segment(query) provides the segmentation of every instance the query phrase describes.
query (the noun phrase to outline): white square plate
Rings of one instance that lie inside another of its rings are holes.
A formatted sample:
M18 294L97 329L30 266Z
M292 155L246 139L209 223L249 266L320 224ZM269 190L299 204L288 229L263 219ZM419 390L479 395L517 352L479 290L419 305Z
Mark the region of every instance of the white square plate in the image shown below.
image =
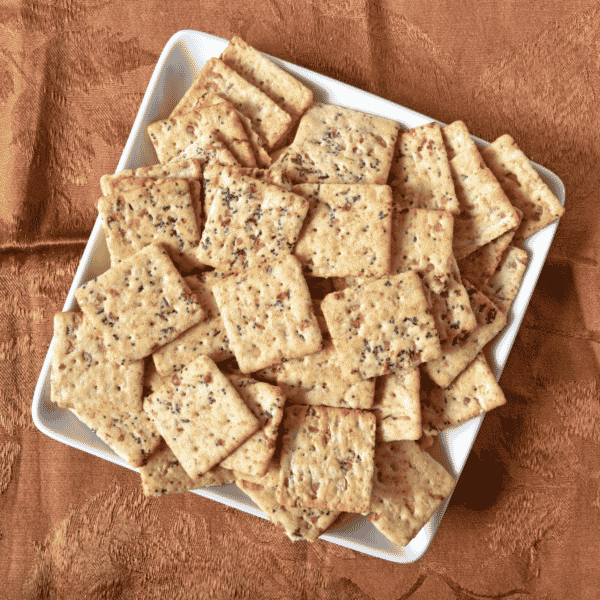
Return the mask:
M227 40L196 31L184 30L174 35L163 50L153 74L116 171L158 163L152 144L145 132L146 125L169 115L208 59L219 55L227 44ZM119 457L69 411L59 408L50 401L50 372L52 349L51 344L38 380L32 406L33 419L39 430L54 439L125 467L130 468ZM320 537L325 540L396 563L410 563L420 559L429 547L450 499L442 505L429 522L407 546L402 548L392 544L363 517L358 517L351 523L331 530ZM400 123L407 129L427 123L433 119L322 75L269 56L277 64L294 75L314 91L315 101L334 103L387 117ZM520 291L514 303L507 327L488 349L488 358L493 366L496 378L500 377L545 260L557 227L556 222L526 240L525 247L529 254L529 262ZM458 480L483 420L481 416L441 434L432 451L436 459ZM76 309L74 291L84 283L105 271L111 264L99 217L92 232L65 303L63 311ZM208 488L195 493L266 519L265 515L233 484L222 488ZM543 167L533 164L563 205L565 197L564 185L558 177ZM474 138L477 145L486 146L487 142Z

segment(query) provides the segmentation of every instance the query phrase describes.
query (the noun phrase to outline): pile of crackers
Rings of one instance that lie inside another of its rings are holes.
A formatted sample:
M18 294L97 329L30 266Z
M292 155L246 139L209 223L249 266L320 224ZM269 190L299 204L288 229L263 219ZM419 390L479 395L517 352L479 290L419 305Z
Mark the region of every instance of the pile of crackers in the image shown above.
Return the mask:
M452 491L456 480L426 452L435 435L506 402L482 350L502 331L529 260L522 241L562 215L562 208L509 134L480 151L461 120L441 128L436 122L406 131L395 121L345 107L314 102L311 90L237 37L233 38L219 58L210 59L170 115L146 128L160 161L155 165L103 176L98 206L111 258L111 268L75 291L80 310L55 315L52 401L71 410L139 474L145 495L154 496L235 482L292 540L314 540L344 513L363 514L394 544L407 545Z

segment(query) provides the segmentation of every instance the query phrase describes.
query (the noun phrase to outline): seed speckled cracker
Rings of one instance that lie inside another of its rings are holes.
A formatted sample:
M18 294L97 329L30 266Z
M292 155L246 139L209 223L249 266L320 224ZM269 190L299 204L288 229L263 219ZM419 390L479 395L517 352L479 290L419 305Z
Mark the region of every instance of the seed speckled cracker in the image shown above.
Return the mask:
M329 511L310 508L282 506L278 500L278 491L280 476L280 465L272 464L265 475L259 478L250 478L246 475L236 473L236 483L240 489L250 497L266 515L272 523L282 528L291 541L305 540L311 542L315 541L319 536L329 528L339 515L340 511Z
M161 434L178 459L188 476L195 479L219 463L259 429L259 422L241 398L233 386L212 360L201 355L192 363L176 374L162 387L144 400L144 409L154 421Z
M471 364L446 388L435 387L422 402L423 426L428 435L436 435L440 432L502 405L506 403L506 399L491 370L483 353L479 353Z
M421 208L433 210L443 210L454 214L460 211L451 174L450 167L439 124L435 121L406 131L400 132L390 173L391 185L394 192L394 200L401 208Z
M396 122L382 117L336 105L314 103L301 118L295 138L278 162L295 183L337 183L386 184L391 166L395 144L400 126Z
M440 355L440 343L419 276L413 270L392 276L385 277L364 285L327 295L321 305L333 342L339 355L343 373L348 376L358 375L365 379L412 367L424 362L432 360Z
M313 310L310 295L298 260L290 254L281 259L224 279L213 284L213 292L226 327L229 342L242 372L249 373L281 362L285 359L297 358L321 350L322 335Z
M171 162L177 162L188 159L199 160L205 167L211 165L238 165L239 163L234 155L224 142L217 139L212 135L200 134L198 138L170 161L163 164L167 165Z
M142 408L143 361L134 361L126 365L121 365L107 357L102 333L94 328L90 320L83 313L74 311L54 314L54 340L51 376L51 398L59 407L80 410L104 406L109 403L116 407L133 412L139 412Z
M483 158L500 183L511 202L523 212L523 220L515 235L514 241L515 245L520 245L524 239L561 217L564 212L564 208L539 175L516 142L508 133L497 139L482 151Z
M98 202L98 209L102 222L111 259L111 264L116 264L129 257L151 243L161 243L177 266L182 269L189 269L202 266L196 257L200 236L196 213L198 205L194 203L188 182L184 179L162 179L117 194L102 196Z
M481 290L503 313L507 314L519 290L528 262L528 256L526 251L520 248L510 246L501 261L496 271Z
M206 144L212 144L217 141L223 141L240 164L244 166L256 166L255 156L242 123L233 105L227 102L191 110L183 114L158 121L147 126L147 130L160 162L165 163L175 159L183 152L188 150L191 144L198 143L202 140Z
M285 138L292 124L292 117L282 109L265 94L237 73L218 58L210 58L205 64L195 81L185 94L170 116L177 116L186 113L197 105L197 100L204 92L209 91L232 103L239 112L249 118L258 134L264 139L269 150L277 147Z
M126 362L140 359L149 355L159 347L169 342L182 332L203 319L203 311L164 249L154 243L75 290L75 296L83 312L104 335L104 342L111 359Z
M152 356L158 373L162 376L167 376L183 368L194 360L198 355L206 355L217 363L234 356L229 344L224 323L220 315L219 309L212 292L212 285L224 276L215 271L204 273L199 276L191 276L183 278L185 282L196 296L205 313L205 317L203 321L189 328L171 342L158 349Z
M324 184L302 184L293 187L292 191L309 199L310 205L294 250L305 271L317 277L382 276L390 272L392 198L391 189L386 185Z
M196 479L191 479L187 474L171 449L165 444L162 448L155 452L139 470L141 478L143 492L146 497L161 496L168 493L181 493L191 490L211 486L219 486L233 483L235 479L232 472L218 465Z
M450 163L456 191L462 213L455 217L453 250L457 261L508 231L515 228L519 223L520 218L492 172L485 164L479 151L475 148L465 150L452 159Z
M392 542L405 547L418 533L452 491L455 485L455 479L426 452L420 449L414 441L395 441L378 445L376 451L376 475L374 479L371 509L368 519L378 530Z
M463 121L458 120L448 125L444 126L441 130L449 161L464 151L478 149L475 143L472 139L466 125Z
M222 467L243 473L261 477L266 473L274 453L279 426L283 416L283 411L286 398L281 388L243 376L229 375L227 377L243 400L259 421L259 430L250 437L237 449L220 463Z
M421 415L420 388L420 372L418 366L382 376L376 380L375 400L373 407L377 422L377 437L383 441L406 440L417 440L422 436Z
M238 272L257 266L266 261L272 261L292 252L310 203L303 197L266 182L235 173L221 176L219 186L213 198L197 253L198 260L221 271Z
M365 513L369 510L373 475L376 421L373 412L320 406L306 406L296 405L286 408L284 418L284 430L281 463L279 498L280 503L287 506L313 507L319 509Z

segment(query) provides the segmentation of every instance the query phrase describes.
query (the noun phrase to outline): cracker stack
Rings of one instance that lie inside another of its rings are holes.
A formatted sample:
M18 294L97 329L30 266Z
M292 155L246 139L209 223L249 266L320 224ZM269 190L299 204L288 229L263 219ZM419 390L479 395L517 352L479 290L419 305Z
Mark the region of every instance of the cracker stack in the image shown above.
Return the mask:
M435 122L403 132L394 121L341 106L313 103L312 91L236 36L219 58L210 59L170 116L147 127L160 163L103 177L98 205L113 266L75 291L81 312L56 314L51 397L59 406L70 409L131 466L139 469L144 492L148 497L235 482L293 540L315 541L344 512L364 515L394 544L407 545L454 488L454 478L422 449L433 435L507 402L482 352L505 325L527 264L527 252L515 245L562 213L562 209L539 181L513 139L505 135L480 154L463 121L442 128Z

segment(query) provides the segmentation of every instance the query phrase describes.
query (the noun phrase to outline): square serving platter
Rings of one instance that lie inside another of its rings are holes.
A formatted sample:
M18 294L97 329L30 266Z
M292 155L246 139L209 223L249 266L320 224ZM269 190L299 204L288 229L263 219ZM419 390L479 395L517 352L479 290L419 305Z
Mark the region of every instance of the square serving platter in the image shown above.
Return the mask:
M154 149L145 131L146 125L168 116L209 58L219 55L229 41L202 32L183 30L174 35L165 46L154 71L116 171L158 163ZM127 468L131 468L69 411L58 407L50 401L50 375L53 347L51 343L36 386L32 407L33 420L39 430L56 440ZM321 539L376 557L398 563L412 563L421 558L431 543L450 500L449 497L413 540L405 548L392 544L362 516L329 530ZM317 73L270 56L265 55L313 90L315 101L337 104L390 118L408 129L431 122L432 118ZM514 302L507 326L485 350L497 380L501 375L552 242L559 222L555 222L527 239L524 244L530 258L520 290ZM484 414L440 434L430 453L458 480L483 421ZM110 259L99 217L93 229L62 311L71 311L77 308L74 291L89 280L99 275L110 267ZM233 484L226 486L192 491L197 494L265 519L267 518L244 493ZM532 163L543 179L564 206L565 186L556 175L542 166ZM474 141L482 148L489 143L474 137Z

